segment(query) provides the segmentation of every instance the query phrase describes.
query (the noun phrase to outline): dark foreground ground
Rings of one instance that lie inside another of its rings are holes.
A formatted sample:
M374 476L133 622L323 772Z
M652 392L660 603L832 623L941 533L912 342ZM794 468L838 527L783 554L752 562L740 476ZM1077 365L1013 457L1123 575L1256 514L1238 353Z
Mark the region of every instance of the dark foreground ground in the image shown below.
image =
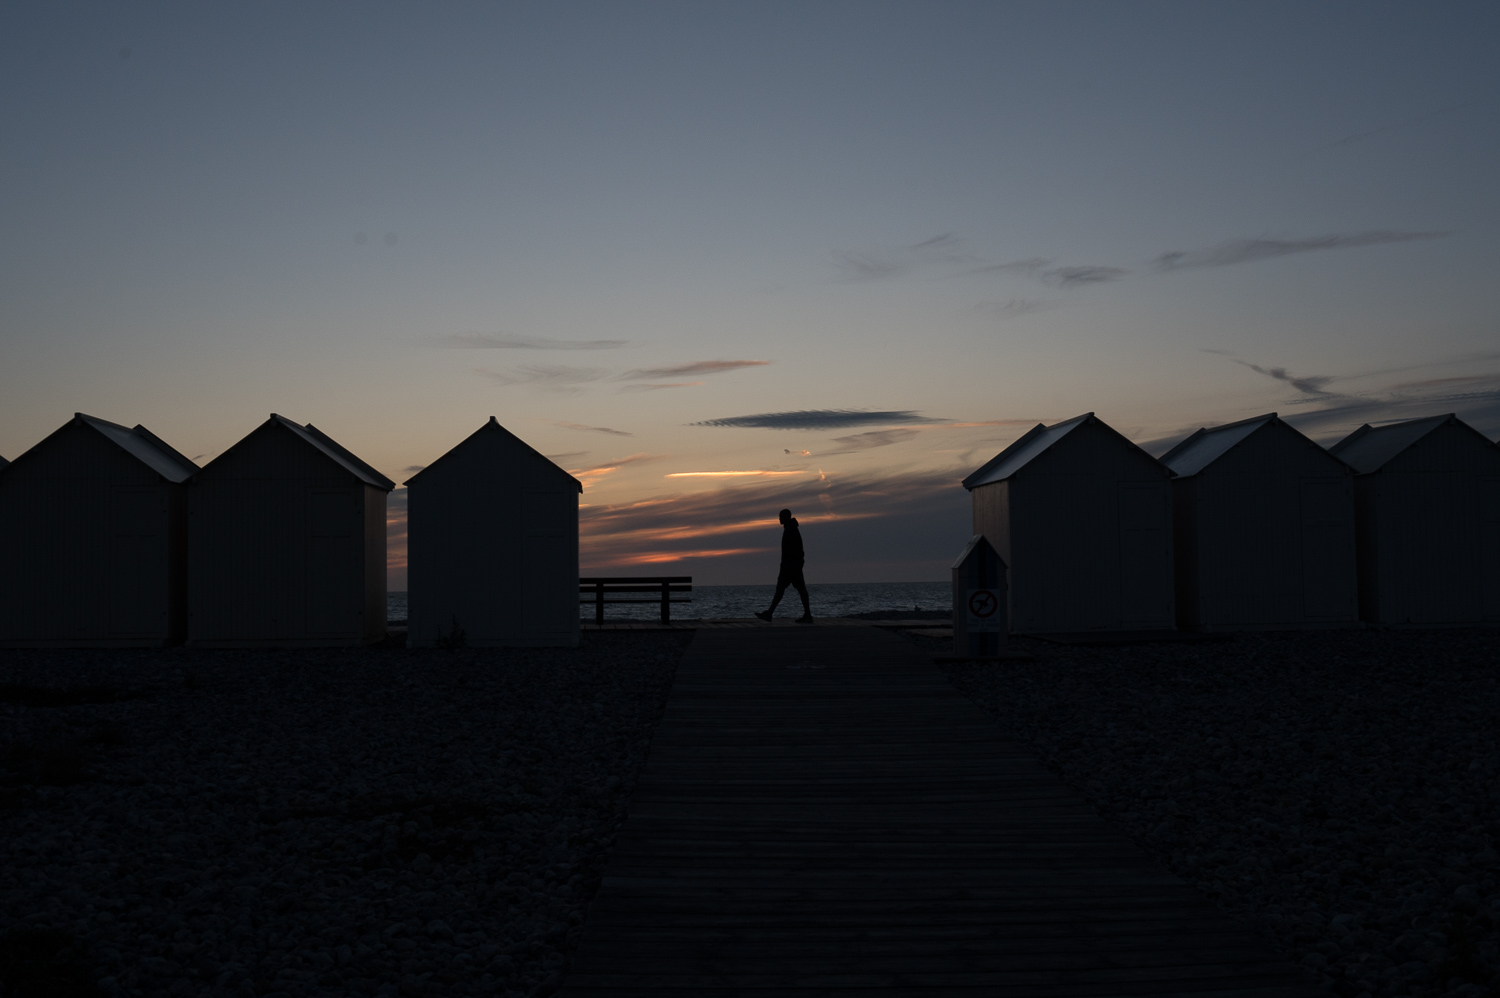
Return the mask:
M579 651L0 652L0 995L548 995L560 980L690 633L589 632ZM1500 667L1500 631L1358 632L1241 635L1225 643L1079 648L1023 642L1036 661L949 666L952 680L1140 844L1347 995L1500 995ZM913 638L945 652L947 640Z
M555 987L604 863L689 633L586 634L581 650L409 652L402 650L235 652L0 652L0 978L3 997L81 995L545 994Z
M1007 729L1028 740L1043 762L1172 869L1289 954L1321 973L1338 995L1500 995L1500 652L1500 630L1368 631L1239 634L1227 643L1084 647L1017 641L1036 661L949 666L950 677ZM915 638L934 650L948 651L949 641Z

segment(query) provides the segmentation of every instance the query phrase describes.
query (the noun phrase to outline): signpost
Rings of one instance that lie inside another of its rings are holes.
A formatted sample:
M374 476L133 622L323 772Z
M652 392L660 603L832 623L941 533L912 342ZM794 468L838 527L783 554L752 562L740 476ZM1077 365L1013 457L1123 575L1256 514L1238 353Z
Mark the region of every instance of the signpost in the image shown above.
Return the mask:
M954 653L966 657L998 657L1006 645L1008 633L1008 616L1006 564L983 535L975 534L952 566L954 609Z

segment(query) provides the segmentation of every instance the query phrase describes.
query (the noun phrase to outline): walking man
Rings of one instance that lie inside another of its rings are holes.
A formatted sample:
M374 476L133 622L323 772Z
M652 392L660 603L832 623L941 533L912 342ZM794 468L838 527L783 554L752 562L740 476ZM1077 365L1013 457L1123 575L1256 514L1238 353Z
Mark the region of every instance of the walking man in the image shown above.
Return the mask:
M814 619L810 611L809 595L803 575L804 551L797 520L793 518L789 509L781 509L779 519L784 528L781 546L781 560L775 593L769 610L754 614L760 619L770 621L788 586L794 587L800 596L804 609L804 615L797 619L797 623L812 623Z

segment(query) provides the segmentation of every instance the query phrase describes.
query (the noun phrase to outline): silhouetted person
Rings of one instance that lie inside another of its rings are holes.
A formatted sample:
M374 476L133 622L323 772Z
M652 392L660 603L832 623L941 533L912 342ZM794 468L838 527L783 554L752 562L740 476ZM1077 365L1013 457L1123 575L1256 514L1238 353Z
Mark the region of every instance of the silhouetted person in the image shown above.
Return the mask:
M797 520L792 517L789 509L782 509L778 515L783 528L783 535L781 545L781 560L775 593L770 608L766 611L758 612L754 615L763 620L770 621L788 586L794 587L800 596L804 609L804 614L797 623L812 623L813 619L810 610L809 595L803 575L804 551Z

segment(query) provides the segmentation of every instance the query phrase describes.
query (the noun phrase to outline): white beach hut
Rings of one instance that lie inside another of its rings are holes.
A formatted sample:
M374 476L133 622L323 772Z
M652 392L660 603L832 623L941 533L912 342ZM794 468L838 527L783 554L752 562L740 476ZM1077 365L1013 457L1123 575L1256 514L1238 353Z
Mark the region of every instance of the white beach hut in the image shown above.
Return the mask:
M131 428L80 413L11 463L0 465L0 646L160 646L182 641L185 621L185 483L198 467L140 425Z
M1172 472L1178 627L1197 630L1276 629L1356 625L1358 620L1353 473L1348 466L1273 414L1195 432L1160 458Z
M1451 413L1378 427L1363 426L1331 448L1332 454L1354 467L1361 617L1368 622L1383 624L1456 624L1500 621L1500 448Z
M497 423L495 417L408 481L408 555L409 645L419 648L458 638L472 646L576 646L580 638L578 582L578 499L582 483Z
M385 635L386 497L394 483L320 431L274 414L263 424L205 466L191 481L189 526L189 645L222 647L356 645L380 640Z
M1009 567L1010 630L1019 633L1170 629L1175 625L1172 558L1170 470L1091 413L1050 426L1039 424L963 481L973 500L973 533L985 535Z

